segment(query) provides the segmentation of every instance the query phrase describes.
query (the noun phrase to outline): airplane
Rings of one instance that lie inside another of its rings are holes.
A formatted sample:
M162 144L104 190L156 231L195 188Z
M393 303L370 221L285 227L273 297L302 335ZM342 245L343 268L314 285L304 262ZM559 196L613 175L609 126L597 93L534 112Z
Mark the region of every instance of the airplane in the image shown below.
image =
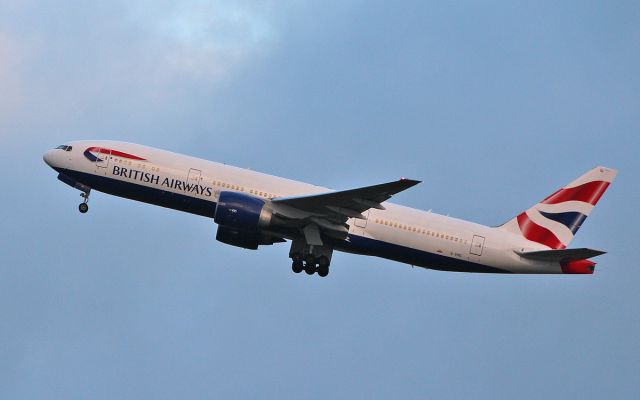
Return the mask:
M117 141L73 141L50 150L43 155L44 162L58 173L58 179L81 192L83 202L78 206L81 213L87 213L89 197L92 190L211 218L218 225L216 239L224 244L256 250L259 246L291 241L289 253L293 272L327 277L334 250L383 258L427 269L462 272L540 274L592 274L596 264L590 259L606 252L587 248L566 248L617 174L615 169L597 166L500 226L491 227L386 202L393 196L421 182L403 178L385 183L339 191L141 145Z

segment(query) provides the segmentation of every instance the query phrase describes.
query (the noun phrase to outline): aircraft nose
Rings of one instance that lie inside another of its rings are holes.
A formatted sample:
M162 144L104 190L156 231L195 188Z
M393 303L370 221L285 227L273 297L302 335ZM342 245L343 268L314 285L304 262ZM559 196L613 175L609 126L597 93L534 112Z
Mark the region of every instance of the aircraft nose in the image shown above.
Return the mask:
M44 153L43 158L44 162L51 167L53 167L54 158L53 151L54 150L48 150L48 151Z
M43 159L45 163L49 166L54 169L61 167L64 161L62 151L60 150L53 149L48 151L43 154Z

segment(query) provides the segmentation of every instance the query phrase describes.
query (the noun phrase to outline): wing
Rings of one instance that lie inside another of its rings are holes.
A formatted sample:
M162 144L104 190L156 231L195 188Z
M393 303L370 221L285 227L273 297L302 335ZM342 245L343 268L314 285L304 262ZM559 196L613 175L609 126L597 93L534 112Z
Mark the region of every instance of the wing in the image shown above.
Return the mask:
M344 238L348 232L348 226L346 222L349 218L366 219L361 213L371 208L384 209L381 203L387 200L396 194L421 182L403 178L396 181L354 189L302 196L279 198L271 200L271 206L279 215L300 221L303 232L309 244L322 244L320 237L320 231L335 237Z
M324 212L327 210L335 211L334 209L341 208L347 211L346 216L351 217L351 214L359 214L364 211L371 208L384 209L381 203L389 199L395 194L414 186L421 182L404 178L399 180L391 182L349 190L324 193L312 195L281 198L274 199L272 203L287 205L302 210L314 212Z

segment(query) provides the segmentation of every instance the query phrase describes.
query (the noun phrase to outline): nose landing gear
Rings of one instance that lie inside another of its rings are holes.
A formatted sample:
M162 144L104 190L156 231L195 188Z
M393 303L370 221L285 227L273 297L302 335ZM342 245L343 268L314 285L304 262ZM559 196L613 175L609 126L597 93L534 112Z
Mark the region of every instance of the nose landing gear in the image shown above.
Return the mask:
M84 184L67 175L60 173L57 178L64 183L76 189L81 191L80 195L84 200L78 207L80 213L86 213L89 208L88 206L89 196L92 188Z
M89 209L88 203L89 199L90 190L80 194L80 196L84 199L82 203L79 204L78 208L81 214L82 213L86 213Z

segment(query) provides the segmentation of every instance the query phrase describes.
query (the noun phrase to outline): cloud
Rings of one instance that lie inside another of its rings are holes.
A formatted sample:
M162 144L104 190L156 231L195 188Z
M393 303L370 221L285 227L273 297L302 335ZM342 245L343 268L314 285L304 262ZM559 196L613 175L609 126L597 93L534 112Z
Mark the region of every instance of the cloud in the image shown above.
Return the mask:
M287 9L285 2L279 4L275 14L275 2L193 1L146 1L68 4L45 0L36 2L22 2L3 8L0 18L0 56L2 60L0 67L0 115L4 141L12 136L56 130L60 132L78 131L85 135L88 129L98 135L120 130L124 120L128 129L137 129L136 122L181 113L181 109L190 107L187 100L192 97L194 87L213 95L221 85L232 81L244 66L257 62L276 47Z
M173 2L139 2L131 5L129 12L132 21L164 48L164 64L175 73L184 73L207 79L219 79L223 78L248 59L265 54L276 42L278 35L277 21L273 12L274 3L268 2L252 3L254 2L220 1L188 1L177 4Z

